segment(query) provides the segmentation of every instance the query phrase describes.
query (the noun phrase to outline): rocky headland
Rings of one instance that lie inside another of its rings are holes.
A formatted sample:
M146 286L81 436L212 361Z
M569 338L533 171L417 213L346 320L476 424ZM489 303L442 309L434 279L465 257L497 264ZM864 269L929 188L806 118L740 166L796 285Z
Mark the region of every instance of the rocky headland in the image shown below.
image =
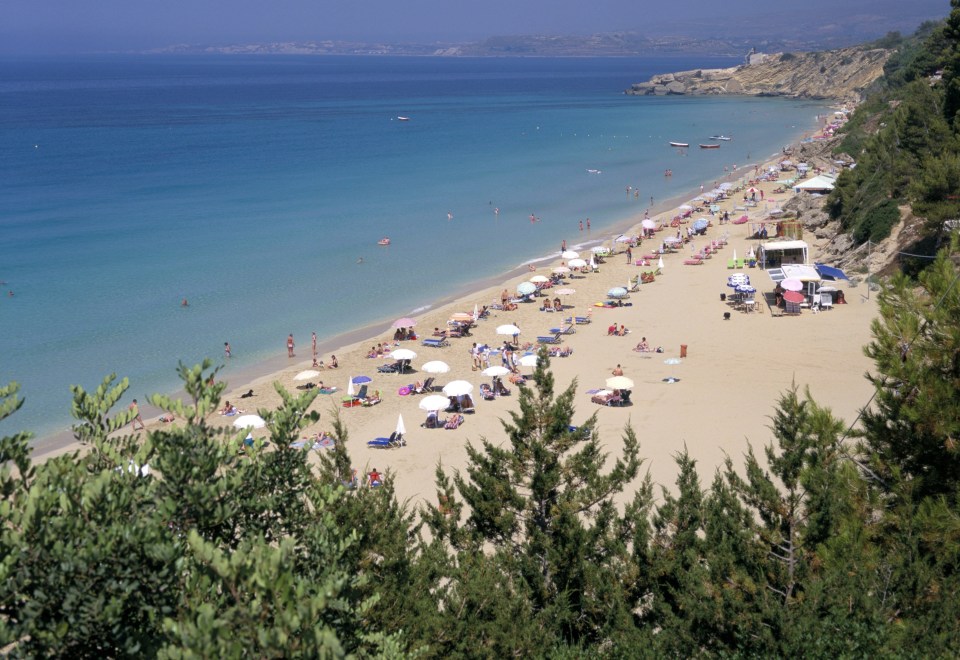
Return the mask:
M633 95L724 95L779 96L796 98L827 99L856 104L860 101L865 90L883 74L883 66L894 51L883 49L865 49L860 46L820 52L798 53L750 54L743 65L724 69L702 69L657 75L647 82L635 83L625 93Z

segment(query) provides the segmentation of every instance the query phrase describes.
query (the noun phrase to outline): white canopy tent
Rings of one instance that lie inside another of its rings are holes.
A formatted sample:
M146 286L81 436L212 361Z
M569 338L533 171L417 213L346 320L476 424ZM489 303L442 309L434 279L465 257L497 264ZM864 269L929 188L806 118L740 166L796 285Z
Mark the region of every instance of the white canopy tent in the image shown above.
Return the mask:
M795 192L829 192L834 188L835 182L835 178L824 174L821 174L805 181L799 183L794 186Z

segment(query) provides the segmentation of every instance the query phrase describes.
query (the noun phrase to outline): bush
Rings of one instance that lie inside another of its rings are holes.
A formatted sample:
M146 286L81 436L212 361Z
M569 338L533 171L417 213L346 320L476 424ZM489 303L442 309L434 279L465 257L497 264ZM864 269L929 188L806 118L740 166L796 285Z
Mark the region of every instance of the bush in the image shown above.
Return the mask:
M855 241L859 244L868 240L876 242L883 240L889 236L892 228L900 221L900 211L894 200L887 200L870 209L865 213L862 220L855 228L853 233Z

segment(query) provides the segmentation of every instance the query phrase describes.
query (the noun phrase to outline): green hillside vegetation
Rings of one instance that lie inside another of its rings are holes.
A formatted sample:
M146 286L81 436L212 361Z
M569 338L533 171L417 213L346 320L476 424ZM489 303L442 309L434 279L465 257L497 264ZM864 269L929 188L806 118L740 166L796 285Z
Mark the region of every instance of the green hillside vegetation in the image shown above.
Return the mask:
M960 644L960 267L950 258L960 247L956 238L915 281L899 274L882 289L868 353L876 395L859 420L840 420L798 386L783 392L771 417L769 442L736 464L702 476L693 457L679 452L677 488L658 494L641 474L643 450L630 427L624 429L621 455L608 456L592 417L573 430L575 387L557 393L544 351L532 387L520 389L519 410L503 423L504 436L473 444L463 473L436 467L436 503L419 509L397 502L389 474L381 487L350 487L350 440L335 414L331 422L340 441L313 466L305 449L290 448L303 426L318 420L313 391L284 396L280 409L258 411L269 420L270 440L244 449L243 432L210 428L203 420L219 407L223 384L210 385L210 364L179 368L188 402L153 396L150 401L184 421L137 436L125 434L134 413L115 409L128 385L109 376L94 393L74 388L75 431L87 450L32 464L27 433L0 439L0 645L13 657L506 657L953 657ZM0 419L13 415L22 403L15 383L0 389Z
M912 37L902 38L896 34L889 35L880 43L898 50L885 66L885 74L843 128L843 139L836 151L851 155L858 163L855 169L842 172L827 203L828 212L859 243L884 240L901 219L900 206L908 205L924 222L920 237L907 251L931 256L944 242L949 232L943 221L960 219L960 33L960 2L951 0L952 12L945 22L923 24Z

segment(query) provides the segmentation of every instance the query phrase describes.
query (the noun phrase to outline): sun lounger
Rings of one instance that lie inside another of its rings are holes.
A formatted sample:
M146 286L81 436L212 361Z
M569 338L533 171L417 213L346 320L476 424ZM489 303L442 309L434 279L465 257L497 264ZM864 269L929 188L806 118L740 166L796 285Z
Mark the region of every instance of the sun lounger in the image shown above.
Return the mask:
M427 338L422 341L422 345L437 348L449 346L449 342L444 338Z
M577 324L587 324L591 323L592 318L588 317L584 317L578 316L574 318L574 322Z
M702 265L704 260L698 257L693 258L685 259L683 263L685 265Z
M370 441L368 441L367 445L372 448L378 448L387 449L398 448L406 446L406 442L402 434L400 434L395 431L388 437L380 437Z
M563 329L559 328L552 328L548 331L556 335L566 335L573 334L576 332L573 325L564 325Z
M376 368L379 373L400 373L402 365L400 360L396 362L391 364L383 364Z
M464 395L459 398L461 412L468 413L475 413L475 405L471 396L469 395Z
M440 428L445 424L445 420L439 419L436 412L430 412L427 416L426 420L421 426L425 428L431 429Z
M451 430L456 429L462 424L465 419L463 415L459 414L453 414L447 421L444 426L445 429Z
M537 336L537 344L553 344L560 343L560 334L559 333L549 336Z

